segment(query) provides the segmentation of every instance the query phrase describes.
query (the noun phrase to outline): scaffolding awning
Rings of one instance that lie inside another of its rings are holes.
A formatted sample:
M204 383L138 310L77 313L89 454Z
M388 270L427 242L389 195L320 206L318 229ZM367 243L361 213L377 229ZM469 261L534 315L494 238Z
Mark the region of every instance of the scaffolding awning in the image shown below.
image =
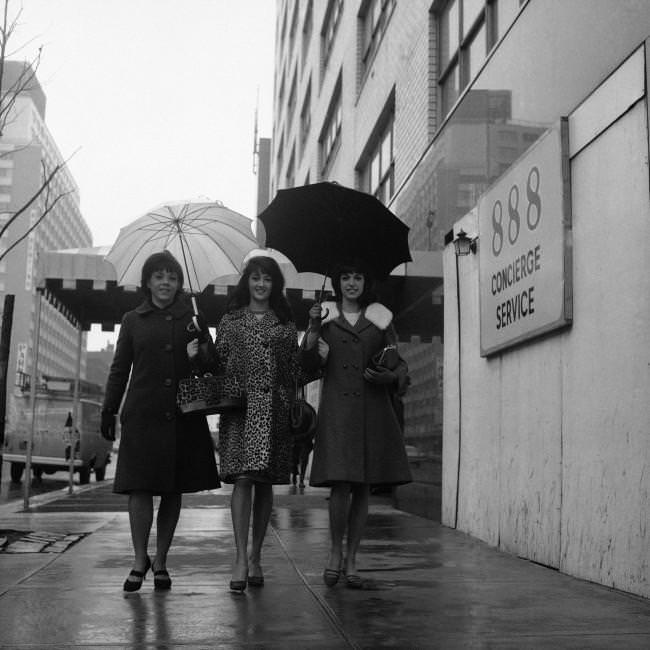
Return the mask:
M117 286L115 270L104 258L110 247L93 247L46 251L39 255L37 274L37 286L47 300L63 313L74 326L86 331L94 324L99 324L106 331L112 331L124 314L142 302L144 296L138 287ZM412 252L413 261L398 267L386 282L377 287L380 300L395 313L395 324L401 340L411 340L414 336L423 341L430 341L433 336L442 336L442 255L440 251ZM308 312L322 284L322 277L314 274L298 274L292 266L282 265L286 281L286 293L292 308L298 329L305 329L308 321ZM227 300L237 281L237 276L220 279L207 287L197 298L199 309L205 314L210 326L215 326L225 311Z

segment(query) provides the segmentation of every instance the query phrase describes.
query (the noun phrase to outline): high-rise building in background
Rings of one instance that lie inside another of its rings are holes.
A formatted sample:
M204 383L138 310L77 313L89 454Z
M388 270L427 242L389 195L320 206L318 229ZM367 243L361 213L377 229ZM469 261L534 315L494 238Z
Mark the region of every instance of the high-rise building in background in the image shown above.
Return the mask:
M47 192L42 194L5 232L0 242L0 250L6 251L38 220L47 206L57 199L53 208L28 236L15 246L0 262L0 296L13 293L15 301L7 384L7 420L10 427L15 407L13 396L20 393L29 377L33 356L33 338L36 325L36 266L39 253L46 250L86 247L92 245L91 231L80 213L78 188L67 167L63 167L55 176ZM35 76L26 89L17 96L14 108L0 138L0 228L4 226L12 215L28 202L42 184L44 177L64 160L45 123L46 97ZM75 377L76 369L78 332L57 309L43 299L42 303L38 363L38 375ZM26 63L6 60L4 70L3 93L24 74ZM82 345L81 376L85 378L85 333Z

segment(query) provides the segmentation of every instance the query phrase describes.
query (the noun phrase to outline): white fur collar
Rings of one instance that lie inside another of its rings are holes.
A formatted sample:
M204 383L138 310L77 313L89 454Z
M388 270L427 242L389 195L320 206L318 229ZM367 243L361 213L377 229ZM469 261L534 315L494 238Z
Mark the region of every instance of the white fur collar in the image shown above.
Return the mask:
M365 308L364 316L373 324L380 329L384 330L389 326L392 321L393 314L390 310L380 303L372 303ZM322 313L326 314L323 318L322 325L338 318L341 314L336 302L327 301L322 303Z

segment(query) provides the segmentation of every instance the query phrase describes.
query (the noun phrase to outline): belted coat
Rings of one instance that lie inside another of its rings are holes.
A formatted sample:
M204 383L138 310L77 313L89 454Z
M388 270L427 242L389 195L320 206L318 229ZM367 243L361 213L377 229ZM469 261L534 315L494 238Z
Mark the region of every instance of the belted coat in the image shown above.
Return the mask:
M396 340L392 323L392 312L379 303L373 303L363 310L356 324L352 325L343 317L339 303L323 303L329 313L321 326L321 336L329 346L329 353L324 368L310 481L311 486L327 486L339 481L368 484L396 485L411 482L411 476L404 446L403 435L391 395L397 386L375 385L364 379L363 374L372 357L386 345ZM407 373L404 363L400 372Z
M190 376L191 370L186 347L191 337L186 328L192 316L192 309L181 296L169 306L160 310L147 300L123 317L107 382L103 409L113 413L118 413L125 391L126 395L120 412L121 434L114 485L114 492L148 491L157 494L200 491L220 487L215 459L214 446L205 416L196 414L181 414L176 405L176 396L179 379Z

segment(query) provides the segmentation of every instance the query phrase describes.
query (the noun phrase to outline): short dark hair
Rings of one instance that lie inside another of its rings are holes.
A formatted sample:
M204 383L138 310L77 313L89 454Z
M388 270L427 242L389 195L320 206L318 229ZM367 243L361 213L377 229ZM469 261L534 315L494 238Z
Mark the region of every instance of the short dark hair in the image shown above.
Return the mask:
M145 261L142 268L141 279L141 290L146 294L147 298L151 299L151 292L147 284L155 272L160 271L164 271L173 272L177 274L179 281L179 291L183 289L184 277L182 268L180 264L172 254L166 250L150 255Z
M341 284L341 275L349 273L358 273L364 276L364 289L358 300L360 306L365 307L376 300L376 295L374 289L374 279L372 274L367 265L362 260L349 260L338 264L335 268L331 276L332 287L334 292L336 301L340 303L342 299Z
M272 282L271 293L268 304L282 323L293 321L292 310L284 293L285 281L283 274L276 260L268 256L254 256L247 261L237 285L231 297L228 302L227 311L231 311L248 306L250 301L249 278L255 271L270 275Z

